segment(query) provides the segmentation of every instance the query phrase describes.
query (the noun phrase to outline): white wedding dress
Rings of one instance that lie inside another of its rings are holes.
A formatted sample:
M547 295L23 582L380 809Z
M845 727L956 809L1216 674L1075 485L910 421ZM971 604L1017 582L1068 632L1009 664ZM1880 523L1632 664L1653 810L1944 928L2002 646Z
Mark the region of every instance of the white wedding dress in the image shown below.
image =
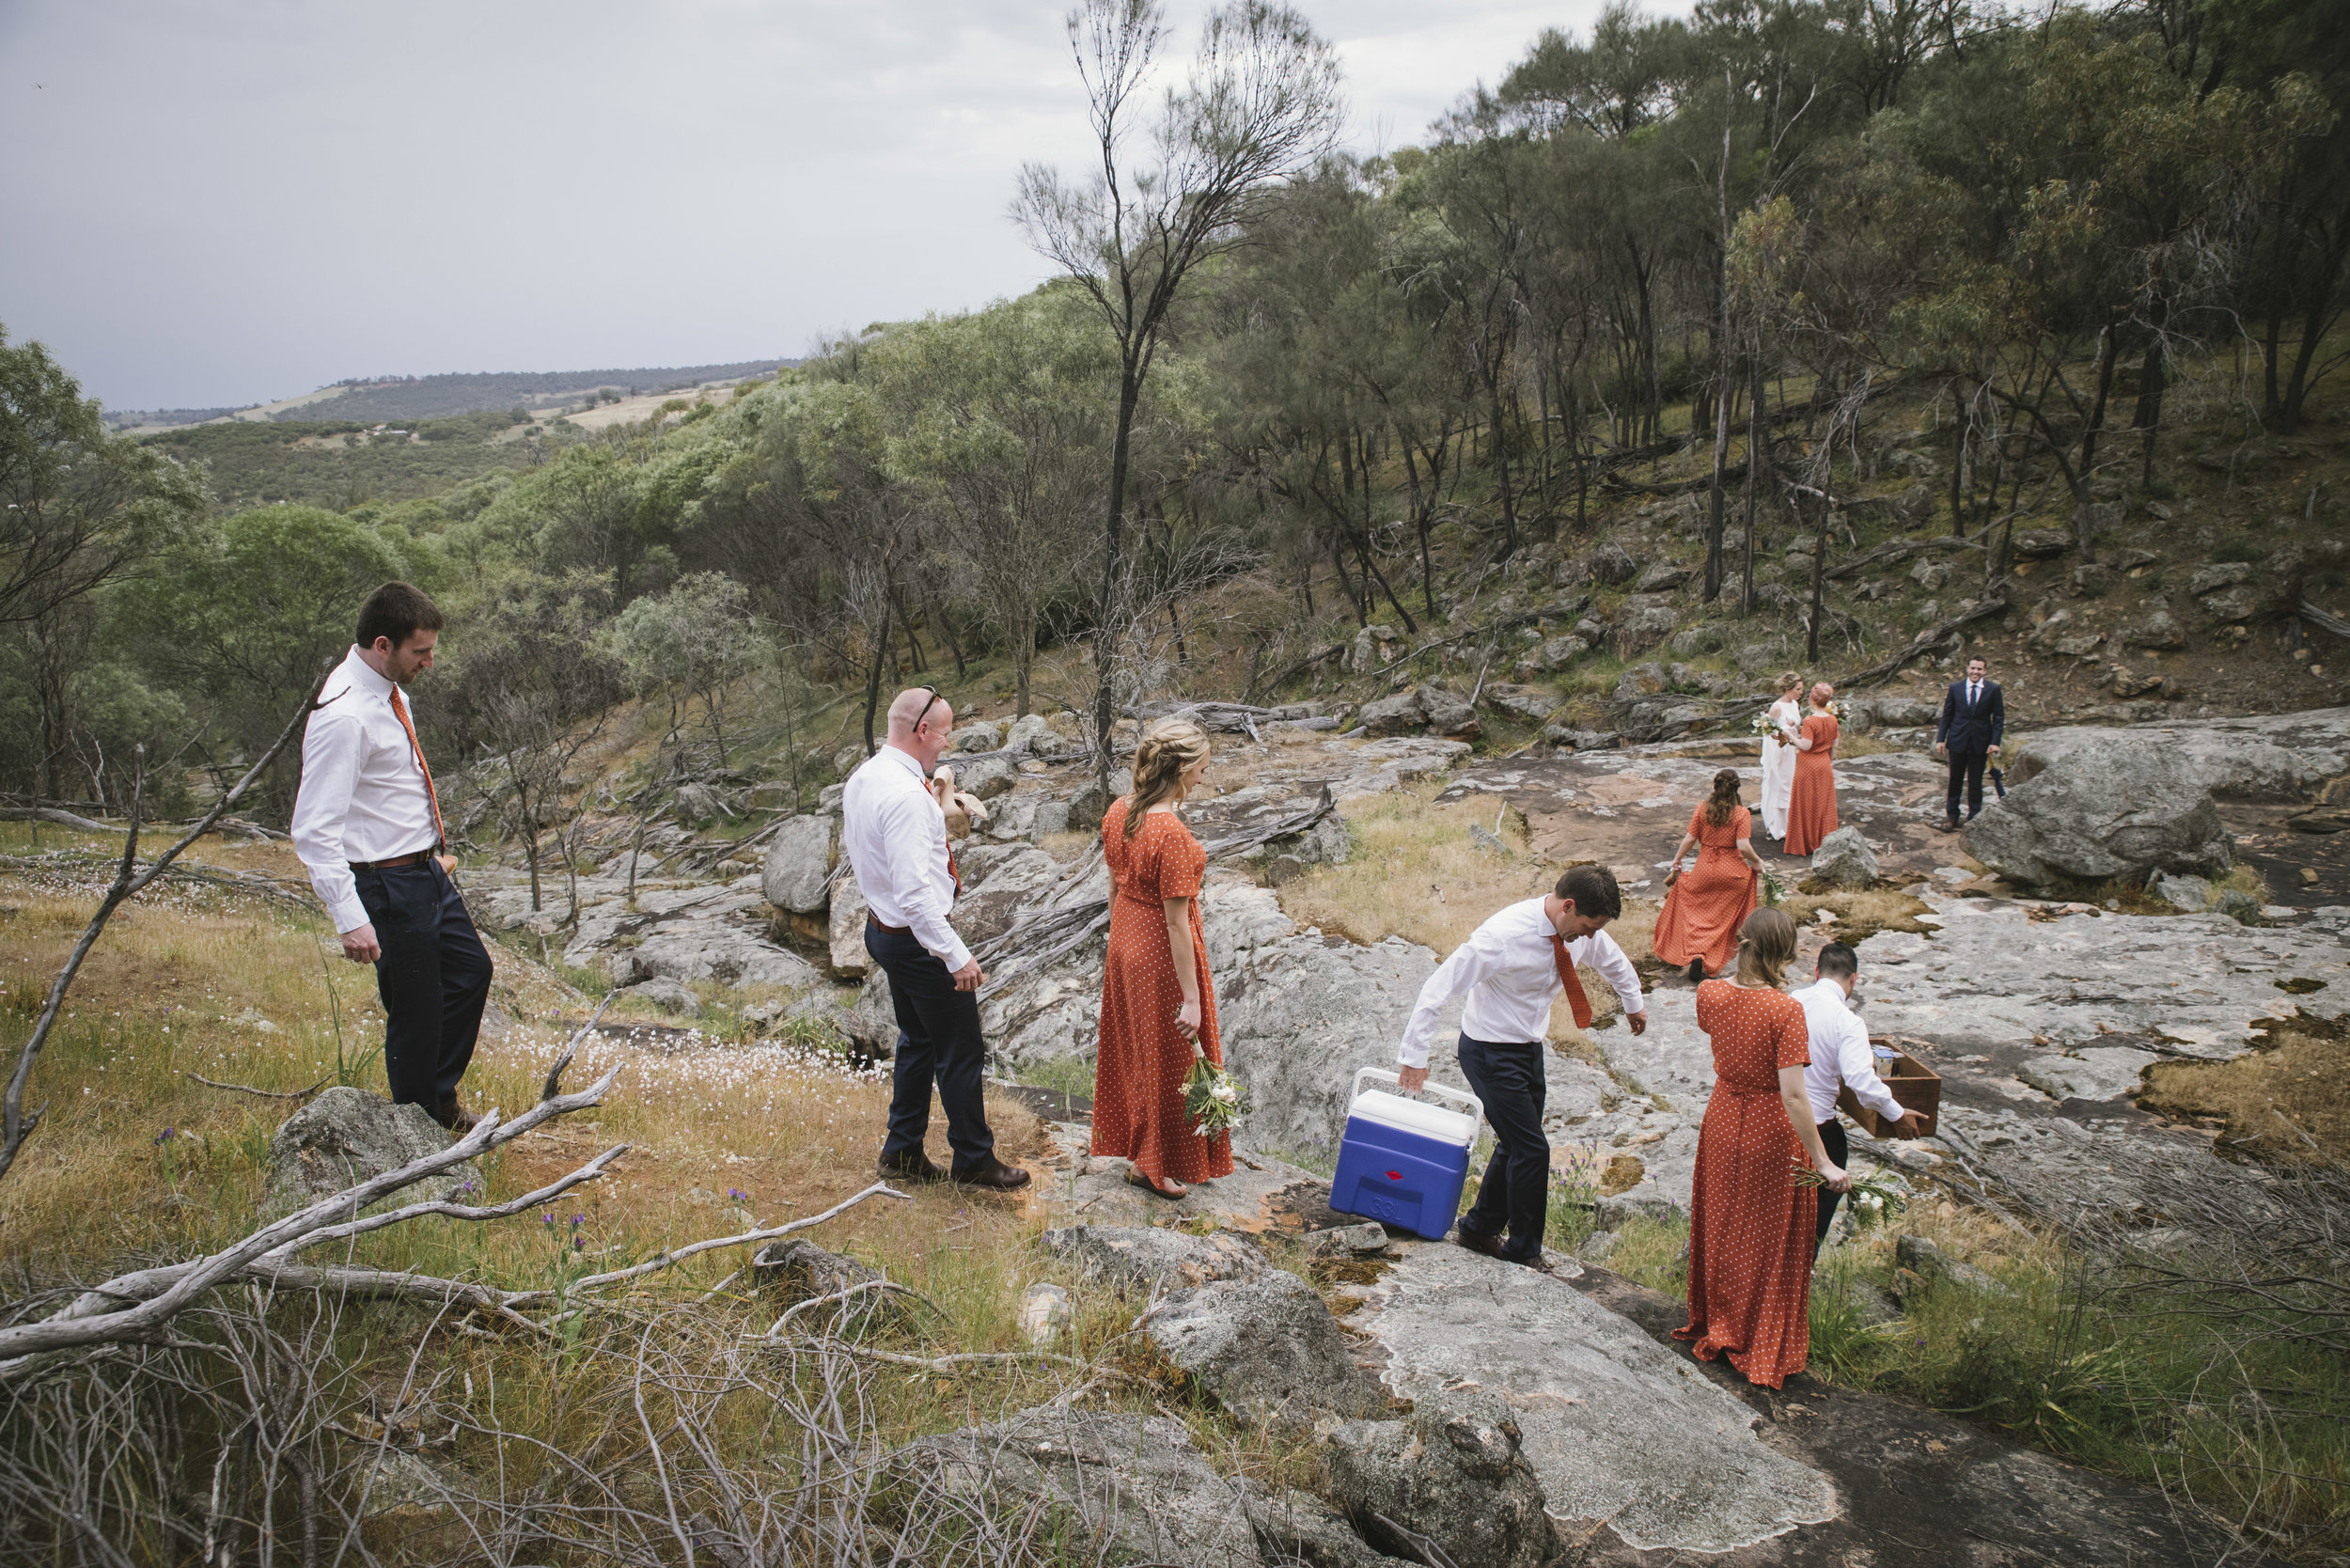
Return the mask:
M1762 741L1762 813L1766 833L1774 839L1785 839L1797 752L1796 746L1770 736ZM1798 703L1782 698L1767 710L1768 720L1775 729L1792 730L1800 725L1802 715Z

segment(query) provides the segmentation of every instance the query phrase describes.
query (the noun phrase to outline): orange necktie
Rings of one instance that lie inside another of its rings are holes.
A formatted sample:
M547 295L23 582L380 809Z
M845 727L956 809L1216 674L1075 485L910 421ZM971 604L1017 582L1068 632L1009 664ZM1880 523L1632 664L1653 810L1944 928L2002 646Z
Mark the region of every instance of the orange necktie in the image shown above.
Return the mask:
M434 850L439 851L445 849L446 841L437 800L437 792L399 686L395 682L391 695L391 705L410 741L414 757L422 772L435 826L436 837Z
M1565 940L1554 933L1551 937L1554 949L1554 961L1564 988L1574 1019L1579 1028L1590 1028L1593 1016L1591 1007L1578 978L1574 964L1567 950Z

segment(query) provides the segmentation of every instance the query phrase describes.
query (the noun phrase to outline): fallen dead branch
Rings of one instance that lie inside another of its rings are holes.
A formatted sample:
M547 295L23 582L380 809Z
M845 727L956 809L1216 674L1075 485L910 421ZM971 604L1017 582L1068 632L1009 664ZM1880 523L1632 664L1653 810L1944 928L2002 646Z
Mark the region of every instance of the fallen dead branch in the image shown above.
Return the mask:
M287 1100L306 1100L316 1094L330 1082L332 1078L322 1078L306 1089L290 1091L274 1091L245 1085L213 1080L197 1074L188 1073L188 1076L197 1083L219 1090L234 1091L267 1099Z

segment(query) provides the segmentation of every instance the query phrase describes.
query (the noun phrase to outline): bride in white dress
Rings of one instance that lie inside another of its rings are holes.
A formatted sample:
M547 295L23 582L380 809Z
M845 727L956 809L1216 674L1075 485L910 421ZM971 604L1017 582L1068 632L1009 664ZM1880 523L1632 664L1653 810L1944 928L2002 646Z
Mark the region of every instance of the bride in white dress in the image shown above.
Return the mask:
M1799 698L1802 682L1800 675L1793 671L1782 674L1778 682L1780 697L1767 711L1767 720L1775 733L1762 741L1762 811L1765 833L1775 840L1785 838L1797 751L1792 742L1803 718Z

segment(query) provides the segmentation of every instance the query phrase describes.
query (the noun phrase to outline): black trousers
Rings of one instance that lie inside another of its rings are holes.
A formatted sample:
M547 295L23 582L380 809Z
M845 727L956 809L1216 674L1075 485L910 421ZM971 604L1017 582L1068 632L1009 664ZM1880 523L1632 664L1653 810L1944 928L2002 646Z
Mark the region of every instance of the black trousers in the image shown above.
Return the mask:
M1840 1167L1848 1167L1849 1147L1843 1124L1832 1115L1828 1121L1818 1124L1818 1132L1825 1151L1832 1162ZM1844 1195L1824 1186L1818 1189L1818 1203L1815 1234L1815 1256L1829 1229L1837 1207Z
M1550 1173L1550 1148L1541 1123L1547 1091L1541 1043L1495 1043L1477 1041L1463 1033L1457 1045L1463 1074L1483 1105L1485 1118L1494 1129L1497 1144L1482 1178L1479 1199L1458 1224L1464 1232L1489 1237L1509 1231L1503 1250L1516 1259L1539 1257L1543 1246Z
M946 1114L955 1176L985 1171L993 1163L993 1136L985 1118L982 1081L985 1050L976 993L956 990L950 971L909 932L891 933L867 920L865 949L889 979L893 1010L901 1030L894 1060L893 1091L883 1159L919 1157L929 1125L933 1083Z
M382 952L376 965L379 993L386 1013L385 1074L393 1103L416 1103L430 1108L454 1100L475 1048L493 975L493 964L455 886L437 863L429 859L407 867L353 870L358 895L375 931Z
M1988 742L1978 739L1963 743L1951 742L1947 746L1949 771L1947 799L1948 815L1950 820L1959 820L1962 789L1966 797L1966 818L1969 820L1982 811L1984 774L1988 760Z

